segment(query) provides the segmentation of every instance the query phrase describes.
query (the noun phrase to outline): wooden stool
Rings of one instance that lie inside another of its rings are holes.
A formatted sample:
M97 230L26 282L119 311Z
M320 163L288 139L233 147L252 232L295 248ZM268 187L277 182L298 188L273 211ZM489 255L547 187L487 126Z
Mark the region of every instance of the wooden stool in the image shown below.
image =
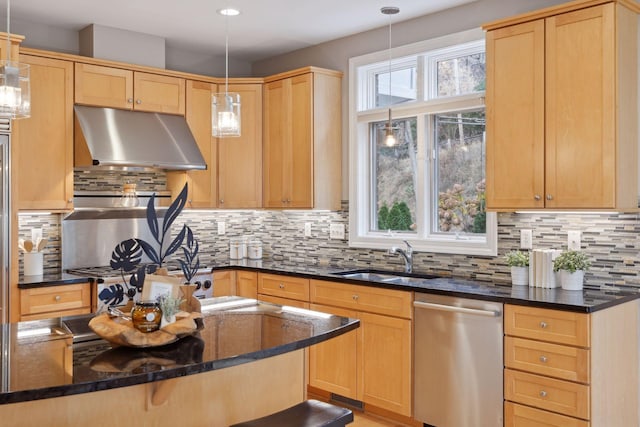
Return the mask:
M343 427L347 424L353 422L354 418L351 410L316 400L307 400L285 410L253 420L232 425L231 427Z

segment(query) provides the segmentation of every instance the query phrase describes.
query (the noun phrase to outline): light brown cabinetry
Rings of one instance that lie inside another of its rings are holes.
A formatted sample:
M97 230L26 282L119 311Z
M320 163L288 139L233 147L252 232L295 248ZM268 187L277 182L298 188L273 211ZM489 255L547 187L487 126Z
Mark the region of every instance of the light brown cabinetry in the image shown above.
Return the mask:
M20 290L20 321L43 319L70 315L87 314L91 312L91 290L89 282L80 284L60 285L47 287L24 289Z
M75 102L79 104L152 112L185 115L185 79L175 77L91 64L76 63L75 94Z
M23 390L53 386L57 386L61 384L71 384L73 380L73 360L72 337L62 337L18 338L17 334L12 337L11 344L11 364L10 381L12 390ZM18 327L14 329L19 334Z
M213 293L214 297L235 295L236 281L236 271L230 270L226 270L222 271L213 271Z
M31 66L31 115L29 119L14 121L14 161L16 165L13 175L17 182L17 209L72 210L73 178L73 62L28 55L20 55L20 62Z
M262 85L250 83L235 83L229 85L229 91L240 93L242 106L241 113L241 137L215 139L212 135L211 118L211 96L217 92L217 84L193 81L187 81L187 100L186 115L187 121L207 164L207 171L169 172L168 177L168 189L177 195L187 181L189 185L188 208L256 208L262 206Z
M256 272L246 271L242 271L240 270L236 272L236 295L247 298L257 299L257 284L258 280L257 278L258 274Z
M537 425L550 426L580 426L637 425L638 415L635 409L638 396L638 329L635 320L629 331L626 322L638 315L638 302L634 301L590 314L509 305L505 305L505 345L504 364L505 426L529 426L536 419Z
M637 20L638 4L612 1L593 6L594 2L578 1L525 15L485 25L487 61L487 208L493 210L509 210L529 208L629 208L637 206L637 180L628 178L637 174Z
M277 304L286 305L302 308L309 308L309 280L304 278L290 276L262 273L258 273L258 299L263 301L270 302Z
M310 348L309 365L309 385L342 395L407 417L411 417L411 383L412 351L411 342L412 294L408 292L340 283L311 280L310 291L311 309L359 318L361 323L359 328L337 339Z
M306 68L270 77L265 79L264 94L263 206L267 208L316 208L336 210L340 208L341 190L341 73L313 68Z

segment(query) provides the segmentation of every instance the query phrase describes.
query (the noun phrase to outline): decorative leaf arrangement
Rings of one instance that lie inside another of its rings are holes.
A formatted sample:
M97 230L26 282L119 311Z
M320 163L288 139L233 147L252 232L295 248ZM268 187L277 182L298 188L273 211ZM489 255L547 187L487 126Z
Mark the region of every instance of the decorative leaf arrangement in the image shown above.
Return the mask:
M126 295L130 298L142 290L146 274L153 274L157 269L162 267L167 258L182 248L184 259L178 259L186 282L189 283L199 268L199 245L190 228L185 224L176 237L168 243L171 227L185 206L188 193L188 187L186 183L181 192L168 208L165 213L161 229L160 227L155 206L155 194L151 196L146 209L146 218L148 226L156 245L139 238L130 238L119 243L113 250L110 265L115 270L119 270L126 288ZM107 305L120 304L125 298L125 290L122 285L116 284L104 289L98 297ZM141 265L143 252L151 260L151 264ZM125 274L131 274L130 279L126 281ZM183 245L186 237L186 246Z

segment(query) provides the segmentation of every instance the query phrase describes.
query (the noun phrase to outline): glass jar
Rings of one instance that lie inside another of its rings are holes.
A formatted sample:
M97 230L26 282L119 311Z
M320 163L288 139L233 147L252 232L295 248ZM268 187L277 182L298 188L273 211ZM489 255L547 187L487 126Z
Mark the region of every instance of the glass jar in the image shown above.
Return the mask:
M246 257L246 240L242 237L235 238L230 238L230 251L229 255L230 259L241 259Z
M158 304L154 301L138 301L132 310L132 321L135 328L145 333L159 330L162 317L162 312Z
M139 204L139 202L136 191L136 183L125 183L123 186L123 190L121 198L120 203L122 207L137 207Z
M252 260L254 260L261 259L263 254L262 253L262 242L259 240L250 240L247 246L248 258Z

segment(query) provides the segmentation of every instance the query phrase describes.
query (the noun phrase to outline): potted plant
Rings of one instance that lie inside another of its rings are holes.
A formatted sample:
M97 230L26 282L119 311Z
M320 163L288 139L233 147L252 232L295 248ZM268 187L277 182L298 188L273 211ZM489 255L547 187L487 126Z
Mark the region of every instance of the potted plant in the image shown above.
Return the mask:
M584 273L591 265L585 253L580 251L572 250L568 250L560 254L554 261L554 271L559 272L560 274L560 280L562 289L569 290L581 290L583 287Z
M511 268L512 285L518 285L527 286L529 281L529 252L516 250L508 252L505 256L507 263Z

